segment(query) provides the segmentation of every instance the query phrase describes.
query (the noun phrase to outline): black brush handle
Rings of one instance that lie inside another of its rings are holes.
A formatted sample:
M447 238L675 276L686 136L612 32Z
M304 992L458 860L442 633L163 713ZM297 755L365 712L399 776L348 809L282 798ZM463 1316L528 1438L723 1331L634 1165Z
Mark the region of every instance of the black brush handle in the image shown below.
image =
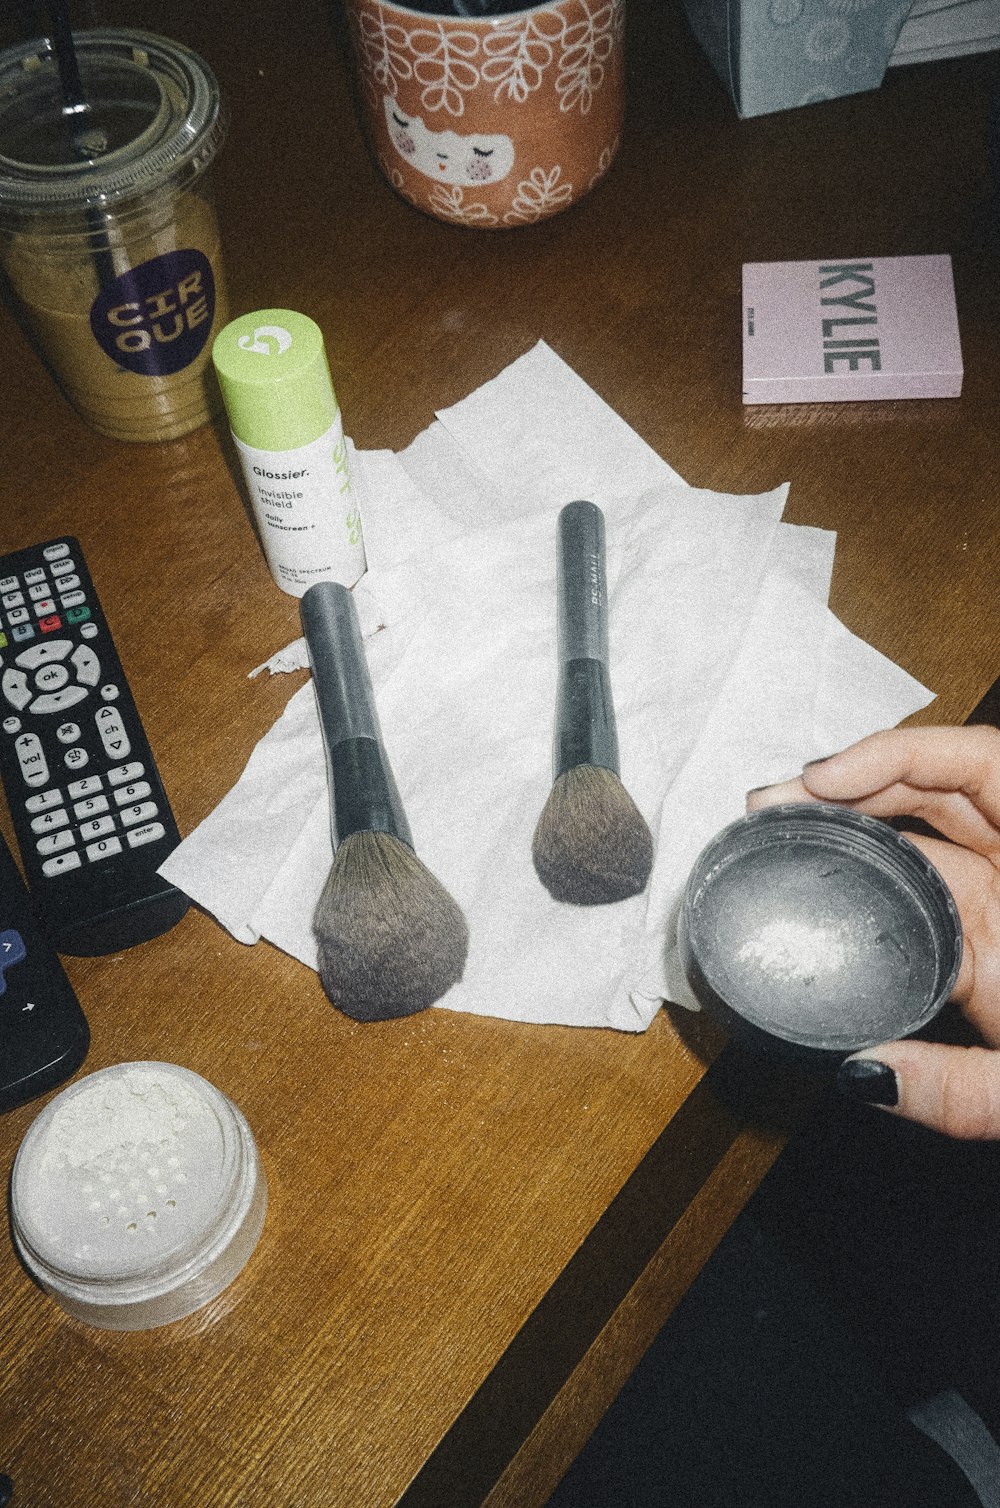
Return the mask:
M604 516L600 508L588 501L575 501L566 505L559 514L557 567L559 671L554 756L554 779L580 764L588 764L619 773L618 741L608 666L608 630Z
M383 744L356 608L349 590L335 582L319 582L307 589L300 602L301 621L307 644L327 762L334 846L353 832L372 831L389 833L412 848L411 833Z

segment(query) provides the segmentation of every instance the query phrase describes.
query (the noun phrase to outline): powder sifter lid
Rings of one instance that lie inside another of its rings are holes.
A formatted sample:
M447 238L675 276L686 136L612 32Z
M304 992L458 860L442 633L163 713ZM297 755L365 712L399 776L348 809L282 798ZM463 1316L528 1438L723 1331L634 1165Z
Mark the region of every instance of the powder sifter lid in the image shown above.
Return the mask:
M54 1098L31 1124L16 1157L11 1184L11 1225L15 1246L30 1272L70 1315L104 1329L137 1330L167 1324L203 1306L228 1286L249 1259L262 1229L267 1199L266 1182L249 1125L237 1107L220 1091L196 1073L176 1065L148 1061L119 1064L82 1078Z

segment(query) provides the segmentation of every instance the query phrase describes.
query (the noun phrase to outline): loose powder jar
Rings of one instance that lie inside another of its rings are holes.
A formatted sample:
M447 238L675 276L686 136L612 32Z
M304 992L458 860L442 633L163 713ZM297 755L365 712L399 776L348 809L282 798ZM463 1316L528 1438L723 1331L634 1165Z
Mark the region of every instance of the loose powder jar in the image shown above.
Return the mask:
M157 1061L120 1064L84 1077L56 1096L32 1123L17 1153L11 1183L11 1228L16 1248L28 1270L70 1315L96 1326L116 1330L138 1330L167 1324L201 1308L229 1285L247 1262L261 1233L267 1201L266 1183L250 1128L238 1108L215 1087L191 1070Z

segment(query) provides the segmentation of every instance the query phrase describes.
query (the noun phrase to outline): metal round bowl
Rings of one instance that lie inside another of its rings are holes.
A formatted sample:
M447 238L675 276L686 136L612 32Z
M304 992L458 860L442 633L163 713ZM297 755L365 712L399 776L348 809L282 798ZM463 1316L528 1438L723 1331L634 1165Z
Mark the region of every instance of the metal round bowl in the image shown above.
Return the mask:
M779 805L738 819L715 836L701 853L687 881L677 936L686 977L698 1001L733 1033L757 1048L801 1059L836 1060L859 1049L912 1034L930 1022L951 995L962 956L961 925L953 899L939 872L912 842L880 820L823 802Z

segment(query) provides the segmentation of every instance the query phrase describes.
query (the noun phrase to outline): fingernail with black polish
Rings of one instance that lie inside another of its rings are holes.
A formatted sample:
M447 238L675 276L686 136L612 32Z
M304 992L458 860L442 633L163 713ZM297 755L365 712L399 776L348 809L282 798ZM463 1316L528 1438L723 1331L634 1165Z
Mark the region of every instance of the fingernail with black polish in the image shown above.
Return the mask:
M856 1058L845 1060L837 1072L836 1085L838 1091L851 1099L874 1105L894 1106L898 1104L899 1096L898 1081L895 1073L891 1068L875 1059Z

